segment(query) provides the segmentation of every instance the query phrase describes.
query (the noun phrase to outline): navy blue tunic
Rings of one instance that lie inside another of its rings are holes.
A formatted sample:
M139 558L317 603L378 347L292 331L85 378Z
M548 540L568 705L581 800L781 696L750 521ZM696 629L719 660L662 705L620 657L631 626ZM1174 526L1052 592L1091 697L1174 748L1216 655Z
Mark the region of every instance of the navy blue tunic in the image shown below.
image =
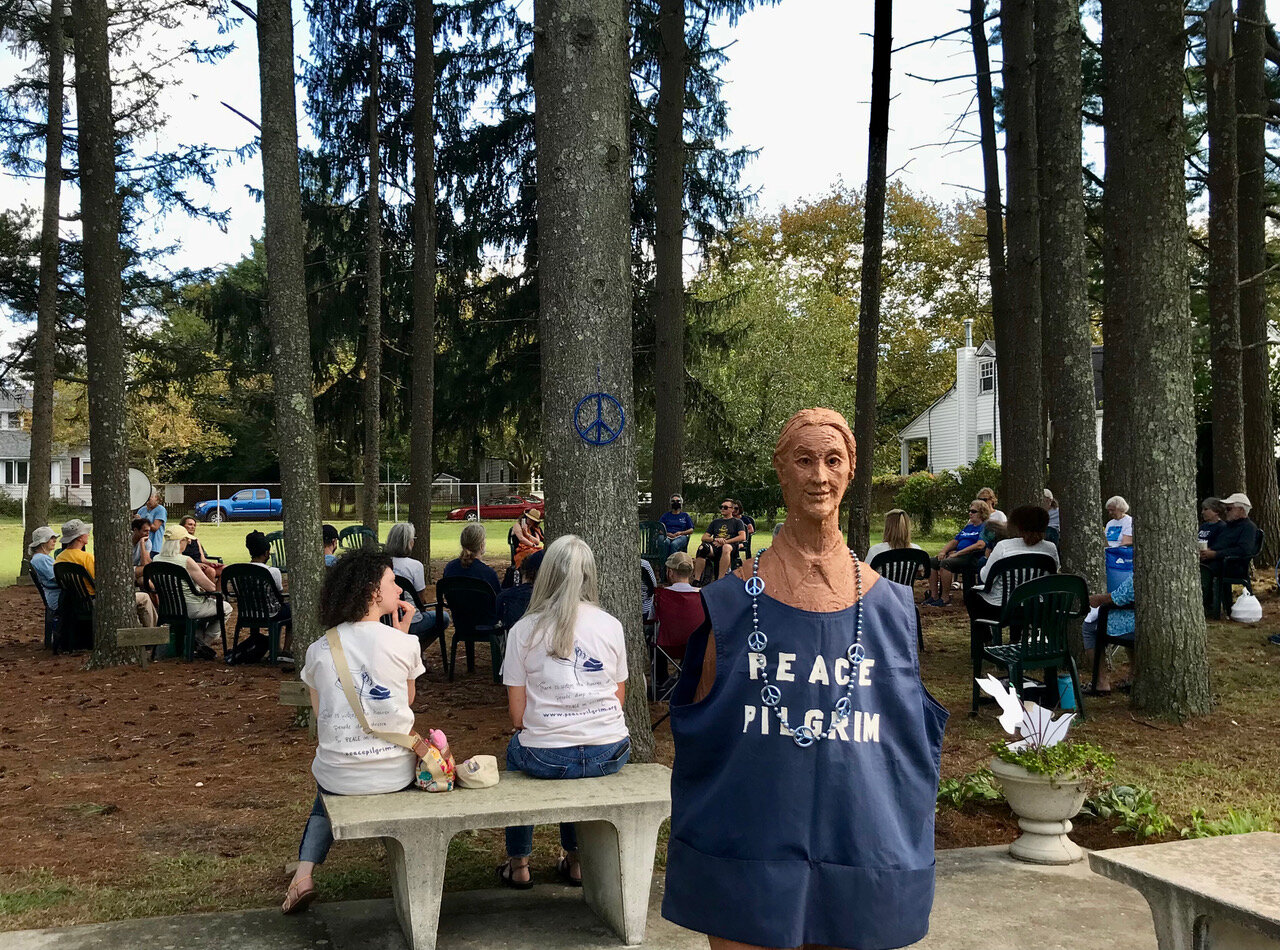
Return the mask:
M769 637L764 654L752 654L745 643L751 630L751 600L738 577L731 575L703 589L716 649L716 680L707 698L692 704L708 639L706 626L690 640L686 664L670 708L675 750L672 784L672 819L662 916L693 931L759 946L786 948L812 943L863 950L887 950L912 944L926 935L934 890L934 815L946 711L927 693L919 677L914 604L909 589L882 579L865 593L862 642L867 654L861 670L851 670L845 654L854 637L856 607L827 613L805 611L759 596L760 629ZM817 733L831 729L832 708L854 675L853 713L838 736L801 749L784 733L778 715L761 702L760 663L778 688L791 725L809 724Z

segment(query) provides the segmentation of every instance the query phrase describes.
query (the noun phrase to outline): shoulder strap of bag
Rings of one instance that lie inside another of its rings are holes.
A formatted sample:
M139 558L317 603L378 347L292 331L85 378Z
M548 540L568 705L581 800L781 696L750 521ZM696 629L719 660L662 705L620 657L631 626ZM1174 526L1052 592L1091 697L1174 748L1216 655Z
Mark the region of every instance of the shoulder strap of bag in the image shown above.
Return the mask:
M334 665L347 700L356 716L358 723L366 734L390 743L412 750L421 739L417 736L379 731L372 729L365 715L353 682L337 628L326 631L326 637L331 649Z

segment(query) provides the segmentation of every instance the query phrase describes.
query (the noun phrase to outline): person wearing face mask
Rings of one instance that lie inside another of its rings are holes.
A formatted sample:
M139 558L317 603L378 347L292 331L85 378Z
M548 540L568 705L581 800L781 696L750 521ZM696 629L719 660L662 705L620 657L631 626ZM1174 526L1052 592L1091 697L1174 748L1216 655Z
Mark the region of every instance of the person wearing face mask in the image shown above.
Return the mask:
M846 546L838 508L855 470L855 442L843 417L828 408L798 412L783 428L773 458L786 505L786 529L738 571L701 589L708 620L690 637L670 709L675 751L671 788L672 806L663 917L708 937L711 950L816 947L898 948L919 941L927 933L934 888L934 815L946 710L929 696L919 677L915 603L908 588L881 579Z
M670 500L670 510L660 516L659 521L662 526L663 535L660 540L663 546L660 552L664 560L676 551L687 551L689 539L695 529L694 521L683 508L683 497L675 493Z

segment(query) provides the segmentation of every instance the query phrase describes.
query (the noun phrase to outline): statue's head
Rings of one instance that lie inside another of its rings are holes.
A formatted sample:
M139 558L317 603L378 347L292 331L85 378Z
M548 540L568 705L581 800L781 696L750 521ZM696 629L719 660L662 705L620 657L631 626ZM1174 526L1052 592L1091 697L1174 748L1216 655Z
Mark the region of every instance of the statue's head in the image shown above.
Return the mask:
M853 435L843 416L834 410L819 408L799 410L783 427L773 455L773 466L779 478L789 519L794 514L805 519L824 520L838 512L841 500L854 474L856 459L856 447Z

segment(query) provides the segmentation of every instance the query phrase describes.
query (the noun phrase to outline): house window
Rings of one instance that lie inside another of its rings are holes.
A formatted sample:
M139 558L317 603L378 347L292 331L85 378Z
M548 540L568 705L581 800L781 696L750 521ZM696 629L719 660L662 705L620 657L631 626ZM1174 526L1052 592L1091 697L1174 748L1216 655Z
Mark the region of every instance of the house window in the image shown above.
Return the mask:
M91 484L92 469L90 460L84 459L81 465L81 480L82 484L87 485Z
M13 485L26 484L28 480L28 462L24 460L8 460L3 463L4 465L3 475L5 484Z
M985 445L993 444L994 440L992 433L979 433L977 437L977 444L978 452L980 455Z
M993 393L995 389L995 364L994 360L986 360L979 363L979 394Z

